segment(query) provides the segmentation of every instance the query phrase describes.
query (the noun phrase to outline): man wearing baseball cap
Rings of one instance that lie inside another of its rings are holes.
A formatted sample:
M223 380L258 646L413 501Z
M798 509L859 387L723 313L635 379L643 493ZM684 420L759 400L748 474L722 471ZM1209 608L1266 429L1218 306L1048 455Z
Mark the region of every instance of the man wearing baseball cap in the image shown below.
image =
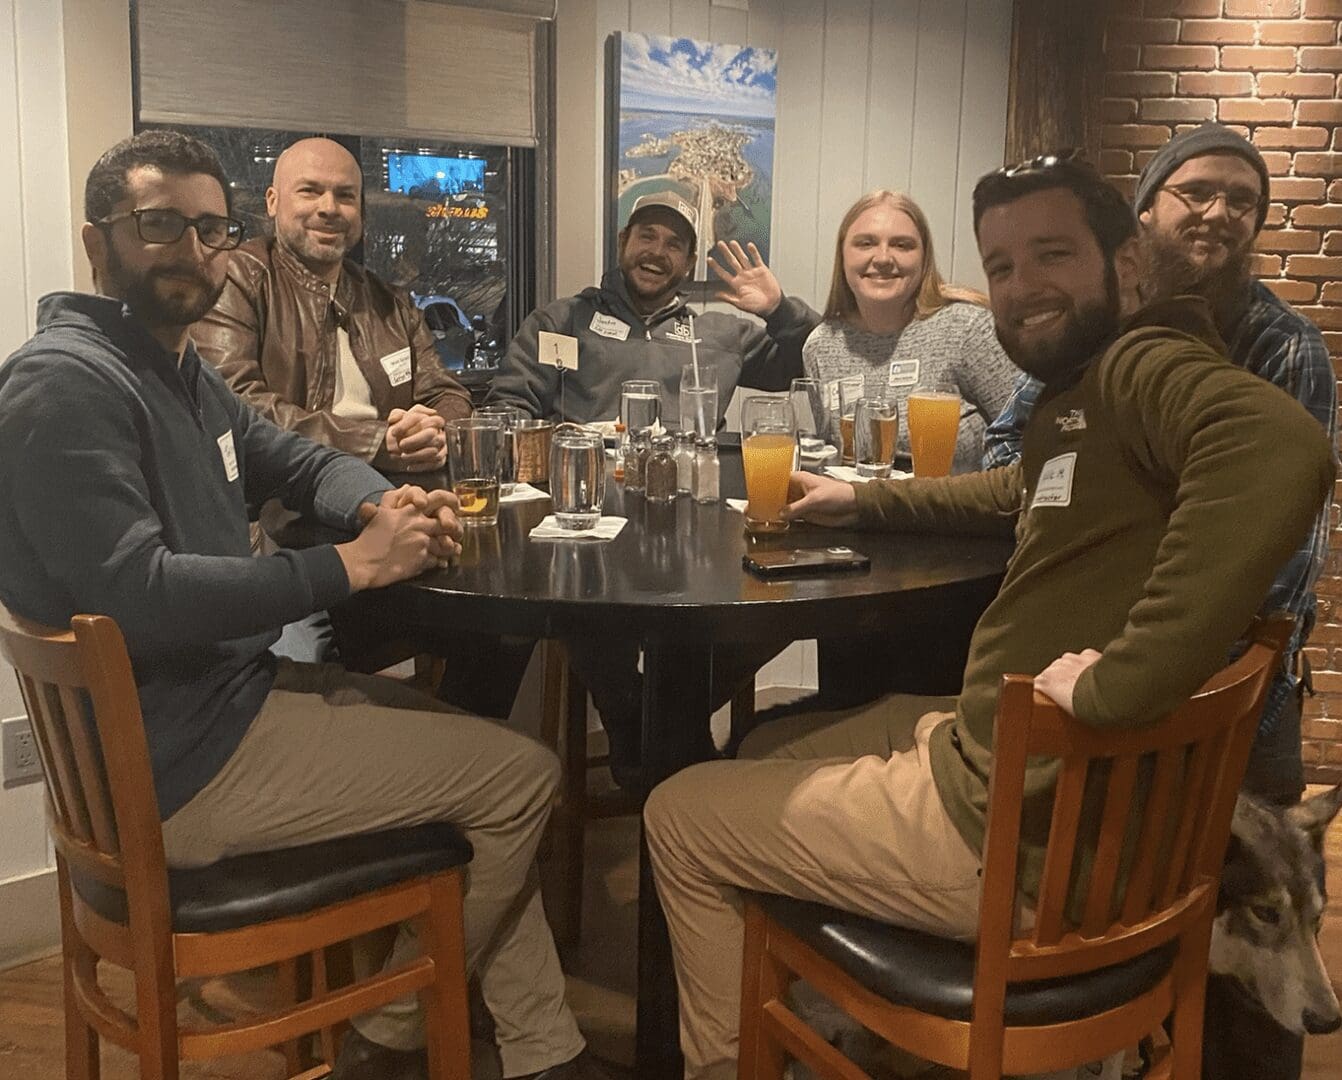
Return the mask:
M1314 415L1336 445L1336 378L1319 329L1253 277L1250 270L1252 247L1265 219L1269 200L1267 167L1256 147L1221 124L1207 123L1172 139L1153 157L1139 177L1134 200L1148 263L1141 286L1144 301L1182 294L1200 295L1210 303L1230 360L1282 388ZM1313 532L1280 571L1263 610L1287 609L1296 617L1296 632L1288 648L1288 663L1270 689L1244 783L1245 791L1278 804L1295 803L1304 787L1300 747L1301 705L1309 674L1298 678L1299 652L1315 621L1314 587L1326 549L1329 507L1324 505ZM1018 383L1012 398L987 433L984 468L1007 465L1020 456L1021 434L1043 387L1040 382L1026 376Z
M661 384L662 425L676 428L680 371L691 358L690 337L697 339L699 358L716 364L720 411L725 409L737 384L768 390L787 390L793 377L802 375L801 347L820 317L799 299L787 298L752 243L745 250L736 242L717 245L723 264L706 260L725 285L717 297L764 319L764 325L721 312L694 313L691 333L690 311L680 288L694 268L698 229L697 212L677 191L669 190L638 198L619 237L618 266L606 272L600 284L536 310L519 328L493 381L487 402L517 406L534 417L586 423L613 419L619 415L621 381L648 378ZM578 370L565 372L562 396L559 369L541 362L538 337L543 331L577 341Z

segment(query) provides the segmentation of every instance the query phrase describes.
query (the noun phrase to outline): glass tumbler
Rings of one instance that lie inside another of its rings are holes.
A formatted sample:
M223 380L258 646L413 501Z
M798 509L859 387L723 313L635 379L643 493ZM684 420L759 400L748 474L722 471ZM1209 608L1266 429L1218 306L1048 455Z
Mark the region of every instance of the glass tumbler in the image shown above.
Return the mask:
M791 381L790 395L798 437L799 448L802 455L816 455L824 450L829 433L829 409L826 402L825 386L820 380L808 378L796 378Z
M661 413L661 383L650 380L628 380L621 383L621 420L629 433L650 431L659 424Z
M837 423L836 441L841 450L842 464L852 465L854 461L854 450L853 431L856 403L864 396L865 382L863 375L854 375L841 378L834 383L833 398Z
M856 469L859 475L884 478L889 476L896 450L899 423L897 401L865 396L856 403L854 421L854 449Z
M491 526L497 523L499 499L499 470L505 431L498 419L470 417L449 422L446 428L448 459L453 489L459 501L459 516L465 526Z
M550 489L555 517L561 528L582 531L594 528L600 519L605 490L605 460L604 441L600 432L574 425L561 425L552 436L550 466Z
M500 467L500 497L505 498L512 494L516 483L516 465L514 435L515 424L526 417L520 408L507 405L487 405L476 409L474 415L478 417L495 417L502 423L505 434L502 444Z
M701 361L696 365L692 363L683 364L679 392L680 428L699 436L713 435L717 428L719 395L716 364Z

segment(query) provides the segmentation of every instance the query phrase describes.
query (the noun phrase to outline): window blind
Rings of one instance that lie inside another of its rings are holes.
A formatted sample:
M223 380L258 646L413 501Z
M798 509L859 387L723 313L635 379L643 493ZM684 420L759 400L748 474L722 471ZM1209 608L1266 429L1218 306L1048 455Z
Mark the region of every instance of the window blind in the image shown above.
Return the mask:
M244 126L404 137L427 137L530 147L537 144L535 23L519 9L552 7L548 0L480 0L495 11L418 0L230 0L139 0L137 21L139 114L142 123Z

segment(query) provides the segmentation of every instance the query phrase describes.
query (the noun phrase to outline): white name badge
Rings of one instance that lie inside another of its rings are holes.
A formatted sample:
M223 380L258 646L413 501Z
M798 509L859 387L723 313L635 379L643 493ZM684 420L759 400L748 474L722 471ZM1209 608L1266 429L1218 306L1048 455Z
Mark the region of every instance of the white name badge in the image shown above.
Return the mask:
M1031 509L1042 506L1065 507L1070 505L1072 493L1073 479L1077 457L1077 452L1070 452L1053 458L1046 462L1041 470L1032 503Z
M412 378L412 368L411 351L408 347L384 356L380 359L380 363L389 380L390 385L394 387L404 384Z
M915 359L903 361L892 361L889 367L888 386L893 388L912 387L918 384L920 369L920 361Z
M630 326L618 318L598 312L594 314L589 326L590 330L600 336L621 341L627 340L630 332Z
M578 350L578 340L574 337L540 330L538 334L538 350L537 359L542 364L562 370L577 370L579 365Z
M234 439L232 429L219 436L217 440L226 476L226 480L231 483L237 480L239 475Z

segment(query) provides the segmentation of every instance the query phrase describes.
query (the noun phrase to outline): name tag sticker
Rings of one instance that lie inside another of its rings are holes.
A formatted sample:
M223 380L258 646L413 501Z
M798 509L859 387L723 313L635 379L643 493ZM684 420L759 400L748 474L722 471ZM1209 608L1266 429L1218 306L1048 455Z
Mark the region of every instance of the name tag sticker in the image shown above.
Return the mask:
M412 378L412 370L411 351L408 347L384 356L380 359L380 363L389 380L390 385L394 387L404 384Z
M578 340L574 337L540 330L538 334L538 361L542 364L561 370L577 370L579 365L578 352Z
M1050 459L1042 467L1036 487L1031 509L1042 506L1065 507L1070 505L1072 492L1073 479L1077 456L1077 452L1070 452Z
M630 326L618 318L598 312L594 314L589 326L590 330L600 336L619 341L627 340L630 332Z
M920 361L915 359L903 361L892 361L889 366L888 387L912 387L918 384L920 369Z
M217 440L226 476L226 480L231 483L238 479L239 473L232 429L219 436Z

